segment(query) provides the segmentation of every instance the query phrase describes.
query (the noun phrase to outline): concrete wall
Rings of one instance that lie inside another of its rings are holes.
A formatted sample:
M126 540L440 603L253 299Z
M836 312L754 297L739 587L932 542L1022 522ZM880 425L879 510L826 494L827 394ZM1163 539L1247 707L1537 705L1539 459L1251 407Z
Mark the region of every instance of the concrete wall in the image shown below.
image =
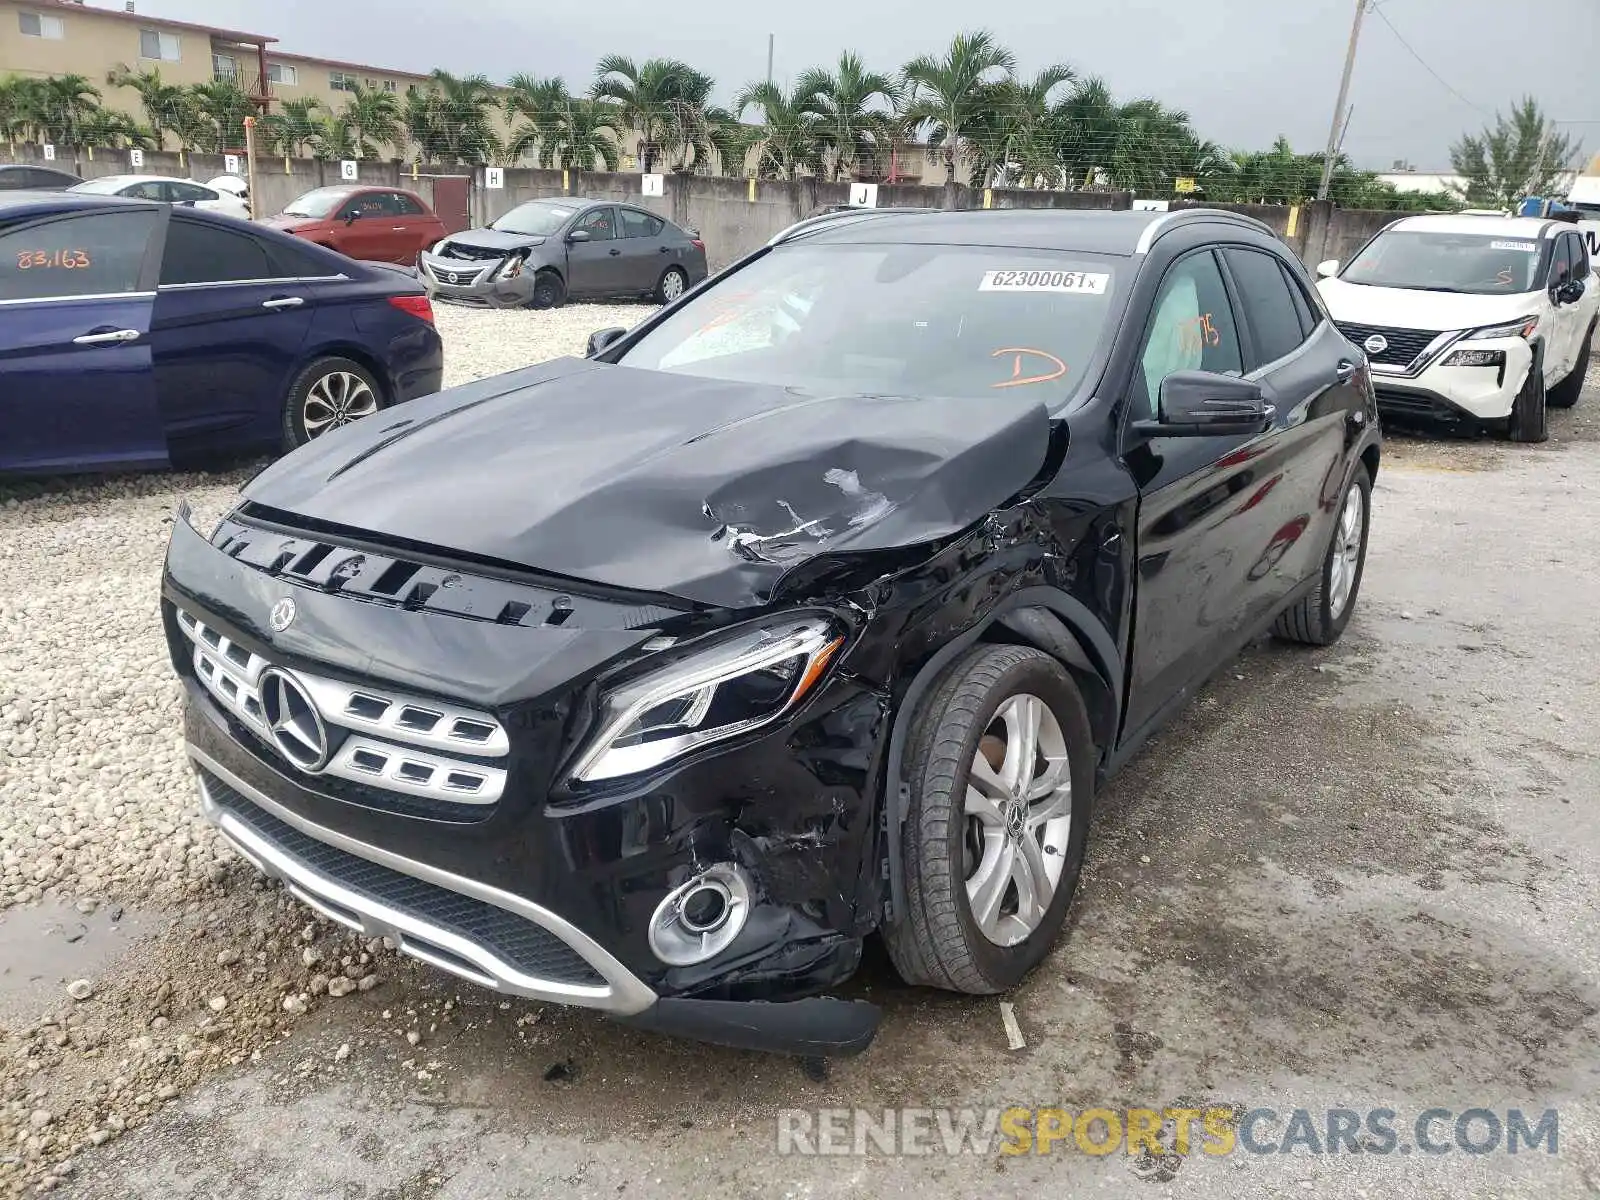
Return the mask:
M426 171L395 160L363 159L358 164L360 182L403 187L434 203L434 178L446 174L471 176L471 222L484 225L527 200L567 196L630 202L701 233L713 271L722 268L822 206L845 204L849 186L809 178L788 182L667 174L664 197L644 197L639 174L527 169L506 169L503 189L482 187L482 169L429 167ZM1327 201L1295 206L1177 204L1173 207L1213 207L1243 213L1265 222L1310 268L1327 258L1346 259L1376 232L1404 213L1336 209ZM951 209L984 208L1017 208L1124 210L1131 206L1130 194L1114 192L1062 192L904 184L878 186L878 206ZM339 163L306 159L259 158L254 211L264 215L279 212L294 198L313 188L340 182ZM141 172L205 180L224 172L222 156L147 151ZM89 178L133 171L126 151L58 149L55 165ZM0 161L41 162L39 147L19 145L10 157L0 144Z

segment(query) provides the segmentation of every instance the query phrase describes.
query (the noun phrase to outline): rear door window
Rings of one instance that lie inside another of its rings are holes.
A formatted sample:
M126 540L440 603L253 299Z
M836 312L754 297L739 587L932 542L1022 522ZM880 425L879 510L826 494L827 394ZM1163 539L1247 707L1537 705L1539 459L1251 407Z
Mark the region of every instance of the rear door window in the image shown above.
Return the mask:
M654 238L660 235L665 225L663 220L648 213L629 208L621 208L620 212L623 236L629 238Z
M163 257L160 281L163 286L248 281L273 278L275 274L266 251L257 239L247 234L192 220L175 217L170 224Z
M122 294L140 291L142 269L162 213L157 209L80 215L33 224L0 234L0 301Z
M1276 258L1264 252L1230 247L1223 252L1240 294L1243 316L1251 332L1254 350L1254 366L1275 361L1290 354L1303 343L1305 334L1288 282Z
M1550 287L1566 283L1572 278L1573 266L1567 238L1563 236L1555 240L1549 279Z
M210 189L197 185L179 181L174 181L167 185L173 201L179 203L195 203L219 200L218 194Z

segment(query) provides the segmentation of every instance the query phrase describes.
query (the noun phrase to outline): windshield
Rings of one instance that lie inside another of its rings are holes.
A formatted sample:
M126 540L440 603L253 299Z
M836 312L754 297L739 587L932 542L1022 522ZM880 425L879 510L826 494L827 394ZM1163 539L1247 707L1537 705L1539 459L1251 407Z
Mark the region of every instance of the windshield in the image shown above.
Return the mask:
M642 337L620 360L629 366L754 383L777 384L813 394L866 393L983 398L1005 389L1030 388L1051 406L1076 388L1097 344L1113 296L1113 258L1048 251L940 245L807 245L781 245L689 303Z
M573 207L537 201L522 204L490 224L490 229L513 234L547 236L556 233L577 210Z
M1392 231L1379 234L1339 274L1341 281L1363 285L1480 294L1512 294L1536 290L1540 269L1540 244L1536 239L1505 234Z
M349 188L329 187L316 189L306 193L290 203L283 211L284 215L318 218L325 217L332 213L339 204L351 194Z
M114 194L121 188L127 185L130 181L129 177L123 176L111 176L86 181L73 185L68 190L75 193L96 194Z

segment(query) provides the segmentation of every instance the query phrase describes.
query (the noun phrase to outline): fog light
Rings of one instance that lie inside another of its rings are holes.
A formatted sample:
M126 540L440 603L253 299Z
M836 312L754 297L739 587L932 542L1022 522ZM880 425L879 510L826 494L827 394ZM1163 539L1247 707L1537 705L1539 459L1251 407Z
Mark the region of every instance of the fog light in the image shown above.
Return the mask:
M671 892L660 902L651 918L648 937L652 952L663 962L673 966L690 966L709 960L727 948L742 930L750 910L750 889L744 873L733 864L717 864Z
M1445 359L1442 365L1447 366L1480 367L1499 367L1505 365L1505 354L1503 350L1486 350L1465 349L1455 351Z

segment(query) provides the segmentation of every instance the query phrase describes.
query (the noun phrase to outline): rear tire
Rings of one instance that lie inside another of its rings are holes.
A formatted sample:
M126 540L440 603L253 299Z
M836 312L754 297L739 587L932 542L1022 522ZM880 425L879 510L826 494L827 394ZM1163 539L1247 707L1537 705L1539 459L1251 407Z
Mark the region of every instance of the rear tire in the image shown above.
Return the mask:
M1527 379L1515 398L1507 424L1507 435L1510 441L1526 443L1541 443L1547 439L1547 396L1543 373L1543 344L1536 344Z
M1273 627L1273 635L1283 641L1320 646L1330 645L1341 637L1355 607L1363 574L1370 521L1371 480L1365 465L1358 465L1341 499L1332 535L1315 589L1280 615Z
M547 269L536 274L533 292L528 305L534 309L549 309L559 307L566 301L566 289L563 281L557 273Z
M314 361L301 371L289 388L282 415L283 445L285 452L295 449L329 430L375 414L387 406L384 391L372 373L359 363L343 357L326 357Z
M688 286L688 275L679 267L674 266L668 268L663 274L655 292L655 298L658 303L665 304L670 303L681 297Z
M912 718L905 771L912 790L905 826L890 835L902 838L906 907L882 928L886 949L906 982L973 994L991 994L1013 987L1052 950L1082 870L1092 804L1095 752L1084 703L1068 672L1052 657L1032 647L981 645L948 666ZM1058 861L1060 873L1052 884L1046 872ZM1035 729L1031 740L1019 733L1025 725ZM987 913L985 926L974 913Z
M1547 406L1565 409L1574 406L1579 399L1584 386L1591 358L1592 344L1596 330L1596 323L1592 321L1584 336L1578 358L1572 371L1558 384L1547 391Z

